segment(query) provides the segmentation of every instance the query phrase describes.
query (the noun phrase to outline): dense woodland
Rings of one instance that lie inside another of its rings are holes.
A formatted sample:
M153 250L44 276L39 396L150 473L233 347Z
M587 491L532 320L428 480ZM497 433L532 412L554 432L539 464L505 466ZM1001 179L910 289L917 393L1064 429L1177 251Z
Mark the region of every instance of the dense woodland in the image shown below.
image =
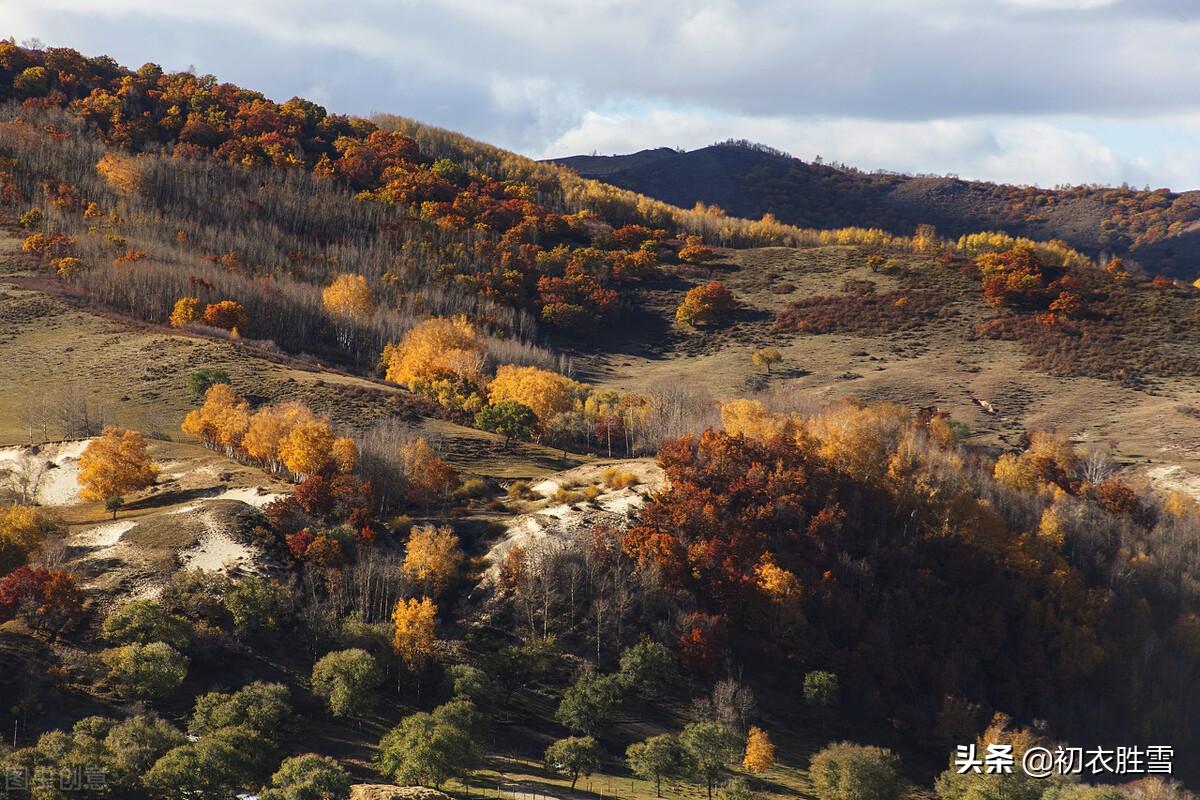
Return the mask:
M1151 283L1114 259L1101 265L1066 245L991 233L946 240L926 225L905 236L869 228L817 231L731 218L712 208L683 211L403 119L345 119L298 98L281 104L212 78L0 42L0 191L46 286L81 303L266 353L287 352L407 388L415 412L580 452L655 455L668 480L623 527L598 527L511 549L492 574L480 558L495 528L456 524L477 511L501 512L528 487L497 487L455 472L430 442L386 421L368 430L342 430L300 402L260 403L216 369L189 376L197 407L180 422L180 434L294 485L252 519L247 533L277 568L264 577L178 571L157 597L98 607L51 548L65 523L33 501L13 471L0 512L0 621L25 644L0 656L40 667L0 671L6 714L26 726L68 692L89 694L103 711L0 752L3 767L51 770L109 763L106 787L79 789L90 797L227 799L249 790L275 800L346 798L352 778L331 752L309 752L314 731L394 713L373 757L377 780L464 792L497 751L518 742L574 788L592 772L636 777L676 795L747 798L776 792L772 768L793 756L782 742L799 727L822 739L806 767L819 800L1114 797L1116 790L1009 776L959 776L946 768L953 747L968 741L1092 745L1135 740L1195 751L1200 678L1199 507L1190 497L1135 490L1101 452L1081 452L1053 432L1031 432L1018 452L993 455L964 445L962 425L938 411L846 402L818 409L753 398L728 401L709 426L710 405L683 387L643 395L600 390L572 377L561 347L581 347L637 300L639 288L714 259L714 247L770 244L853 247L885 274L898 254L926 256L929 268L964 275L997 316L981 334L1010 337L1042 349L1052 372L1065 344L1119 336L1131 303L1168 295L1179 325L1194 325L1195 288L1165 278ZM840 295L795 302L776 317L776 328L798 335L867 326L896 329L938 313L942 298L907 289L890 296L858 284ZM158 471L139 432L107 428L80 457L82 495L118 515L128 499L153 487ZM703 330L724 325L739 302L718 279L679 293L678 324ZM1083 358L1085 375L1197 375L1193 362L1150 359L1110 369ZM1120 789L1129 798L1181 797L1180 788L1152 780ZM233 669L217 687L201 679L239 661L291 670ZM663 730L645 739L615 724L631 719ZM615 466L603 481L625 487L637 479ZM1195 781L1195 766L1179 756L1175 767ZM40 786L36 798L68 796Z

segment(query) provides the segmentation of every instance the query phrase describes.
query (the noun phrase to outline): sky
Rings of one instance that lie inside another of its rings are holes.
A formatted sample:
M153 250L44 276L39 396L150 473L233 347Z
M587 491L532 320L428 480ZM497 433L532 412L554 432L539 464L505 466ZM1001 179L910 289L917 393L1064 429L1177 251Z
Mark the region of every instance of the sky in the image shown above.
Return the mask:
M865 169L939 174L1044 186L1083 182L1200 190L1200 0L519 0L235 0L0 0L0 34L112 57L132 68L151 60L171 70L192 68L284 100L299 94L341 114L395 113L454 130L538 158L585 153L621 153L662 146L692 149L730 138L760 141L809 161L819 156Z

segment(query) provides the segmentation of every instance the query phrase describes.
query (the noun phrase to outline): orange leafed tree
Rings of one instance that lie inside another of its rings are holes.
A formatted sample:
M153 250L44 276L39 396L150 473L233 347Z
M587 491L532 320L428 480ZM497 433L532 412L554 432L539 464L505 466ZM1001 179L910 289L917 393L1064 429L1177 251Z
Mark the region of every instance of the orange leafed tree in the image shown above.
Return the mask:
M201 316L198 298L194 297L182 297L175 304L169 318L170 325L174 328L182 328L199 320Z
M714 281L695 287L688 291L676 312L676 318L678 322L693 326L703 326L716 324L726 319L736 309L736 300L730 291L721 282Z
M458 478L455 472L422 437L400 445L400 452L408 501L419 506L433 505L458 485Z
M767 732L753 725L749 730L743 762L743 768L750 772L759 774L764 773L774 765L774 746Z
M223 300L217 303L206 306L203 315L203 321L205 325L232 331L236 329L240 331L245 329L248 322L248 318L242 304L231 300Z
M150 457L144 437L138 432L109 426L105 428L101 436L93 440L80 456L78 481L81 488L81 497L90 500L105 500L143 489L153 484L158 472L158 467Z
M489 400L493 405L509 401L521 403L534 411L543 425L558 414L573 410L578 402L582 402L587 392L586 386L557 373L531 366L502 365L498 370L489 388Z
M210 446L221 446L230 454L242 446L244 437L249 427L250 417L248 406L245 400L238 396L228 384L220 383L209 387L205 394L205 402L201 408L189 412L181 426L183 431L200 439Z
M449 526L436 527L429 525L413 528L408 541L406 555L402 567L402 574L411 584L422 587L425 594L436 597L444 591L457 574L465 558L457 537Z
M279 471L282 466L279 453L280 442L293 428L302 423L315 421L316 417L305 405L295 401L291 401L261 408L250 418L247 430L243 440L243 447L249 456L266 464L274 471Z
M680 259L688 263L699 264L711 260L714 255L712 249L706 246L700 236L688 236L685 246L681 248L678 254Z
M393 649L411 672L422 672L435 653L437 643L435 632L437 606L429 597L418 599L400 600L395 606L392 617L394 630L393 637Z

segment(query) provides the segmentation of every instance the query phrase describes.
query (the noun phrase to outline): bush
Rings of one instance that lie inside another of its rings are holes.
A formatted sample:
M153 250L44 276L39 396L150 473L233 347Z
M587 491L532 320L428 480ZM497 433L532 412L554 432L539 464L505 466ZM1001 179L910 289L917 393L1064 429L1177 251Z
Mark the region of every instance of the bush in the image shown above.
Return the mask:
M602 474L602 479L606 487L616 490L628 488L639 484L639 478L635 473L627 471L623 471L616 467L609 467Z
M218 384L231 385L230 377L226 371L215 368L204 368L192 372L187 379L187 387L193 398L197 402L204 400L207 390L212 386Z
M168 696L180 686L187 674L188 660L168 644L161 642L146 644L133 643L103 651L99 657L108 670L108 679L120 696L126 699L152 700Z
M882 748L843 742L825 747L812 758L809 771L814 793L819 800L898 800L904 789L904 782L900 776L900 761L892 751Z
M342 800L349 795L351 783L350 775L332 758L311 753L285 759L271 779L271 787L260 795L263 800Z
M261 578L250 576L239 581L224 599L224 603L232 618L236 630L239 636L278 630L290 614L290 595L284 587Z
M718 324L730 316L735 309L737 304L731 292L720 282L713 281L707 284L695 287L688 291L676 312L676 320L681 323L696 327Z
M816 709L828 709L834 706L837 702L839 690L839 682L836 674L825 671L813 671L805 674L803 684L803 693L806 704Z
M313 692L324 699L331 714L336 717L350 716L362 712L373 703L376 691L382 682L383 676L374 658L362 649L350 649L330 653L321 658L314 667L312 673Z
M184 620L168 613L152 600L135 600L119 607L110 613L102 625L102 635L106 639L117 644L164 642L179 650L186 648L190 640L191 626Z

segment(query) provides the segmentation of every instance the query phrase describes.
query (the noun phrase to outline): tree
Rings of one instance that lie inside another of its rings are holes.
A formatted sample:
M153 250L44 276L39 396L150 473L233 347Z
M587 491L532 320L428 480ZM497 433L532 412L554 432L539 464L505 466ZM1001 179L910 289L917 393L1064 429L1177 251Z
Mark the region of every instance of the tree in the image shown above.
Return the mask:
M482 383L486 348L484 341L471 323L462 316L450 319L434 318L421 322L408 331L399 343L386 351L386 379L416 389L429 382L449 376L470 384Z
M407 500L412 504L423 507L433 505L439 502L458 485L458 476L422 436L404 443L400 447L400 457Z
M269 772L271 749L255 732L239 727L228 727L204 736L195 741L175 747L159 758L142 779L146 787L152 790L153 796L184 798L191 800L224 800L245 790L259 786Z
M182 745L187 741L185 735L167 721L149 716L141 715L129 718L110 727L104 737L104 746L118 775L126 783L135 783L160 757L173 748Z
M274 582L255 576L247 576L236 583L231 591L224 598L225 607L230 613L239 636L244 636L279 630L291 609L291 597L286 588Z
M335 437L328 421L323 419L316 419L299 423L279 440L278 453L281 462L292 473L305 476L320 473L333 463L333 448Z
M266 789L259 795L264 800L342 800L349 795L352 780L347 772L333 758L312 753L307 753L285 759L271 778L271 787Z
M555 715L555 719L565 726L584 734L594 734L609 719L612 712L623 698L623 688L619 676L613 675L604 676L584 675L565 691Z
M439 787L448 779L455 776L462 778L479 762L481 755L479 737L482 721L470 701L456 700L439 707L431 713L417 713L404 718L399 725L381 739L375 760L381 774L402 785L423 785Z
M16 569L0 581L0 620L6 620L18 616L34 631L45 630L56 636L68 627L78 621L83 612L83 595L70 574L62 571L23 566Z
M653 697L659 694L669 683L676 674L676 662L671 652L662 644L644 638L636 644L628 648L621 654L619 675L626 689L636 692L644 697Z
M742 765L747 771L755 773L764 773L773 766L775 749L766 731L755 726L751 726L748 733L746 746Z
M232 385L227 371L216 368L205 368L191 372L187 380L187 387L193 398L197 401L203 400L209 388L218 384Z
M574 737L557 740L548 747L543 758L546 768L570 778L570 785L573 790L579 777L591 775L599 766L603 755L596 740L590 736Z
M249 404L234 392L231 386L226 383L214 383L205 392L205 401L199 409L192 410L186 415L181 427L184 432L202 440L210 447L220 445L229 456L242 445L250 423Z
M146 442L140 433L109 426L105 428L101 436L91 441L80 456L78 481L81 487L81 496L86 499L102 501L141 490L153 484L158 473L158 467L149 456Z
M669 734L660 734L630 745L626 752L626 760L631 771L640 778L654 782L656 797L662 797L661 788L662 779L680 775L682 771L684 755L677 739Z
M377 302L373 292L362 275L342 273L336 276L330 285L322 291L322 306L332 315L349 320L369 318L375 314Z
M558 373L531 366L510 365L500 365L489 388L489 400L492 405L513 401L522 404L533 411L540 423L544 424L557 414L572 410L578 402L582 402L587 391L587 387Z
M418 599L401 600L397 602L392 615L393 631L393 649L411 672L418 673L422 671L435 652L437 642L435 632L437 606L429 597Z
M374 657L364 650L355 648L347 650L328 653L317 662L312 671L312 684L314 693L325 699L329 712L336 717L352 716L366 710L373 703L376 691L382 682L383 676Z
M715 281L689 289L676 312L676 321L695 327L700 327L717 324L725 320L735 309L737 304L731 292L720 282Z
M803 682L803 694L806 704L817 710L828 710L838 703L839 683L837 675L831 672L823 671L813 671L805 674Z
M347 475L353 472L359 457L358 447L354 440L348 437L339 437L332 443L331 454L338 473Z
M59 535L63 532L64 528L60 520L45 509L36 506L17 504L0 505L0 577L26 563L29 554L36 550L49 537ZM32 494L35 490L27 489L25 493Z
M819 800L896 800L902 795L903 783L899 773L900 761L892 751L882 748L842 742L829 745L812 757L809 769L813 790Z
M680 743L689 760L690 772L701 778L706 787L709 800L711 800L713 790L728 767L737 757L740 751L738 739L731 731L719 722L709 721L688 724L679 736Z
M444 591L457 574L465 558L457 537L450 526L437 527L429 525L413 527L408 540L405 557L401 570L403 576L409 583L422 588L423 594L430 597L436 597Z
M509 446L513 440L528 441L532 439L538 421L537 416L531 408L519 402L511 400L488 406L476 413L475 424L478 428L497 433L505 437L505 447Z
M106 617L102 626L102 634L105 639L116 644L164 642L179 650L186 648L191 638L192 628L185 620L168 613L156 602L149 600L134 600L119 606Z
M154 642L147 644L133 643L103 651L100 658L108 670L108 679L120 695L127 699L157 699L167 696L181 685L187 673L188 659L164 642Z
M296 719L290 701L290 690L283 684L259 682L253 682L232 693L210 692L197 698L188 726L188 732L194 736L201 737L232 727L244 728L252 731L273 744L279 744L293 733Z
M754 351L751 356L753 364L757 367L764 368L769 375L772 365L782 362L782 355L776 348L761 348Z
M242 304L231 300L223 300L217 303L206 305L202 318L205 325L230 331L244 331L248 323L248 317Z
M169 323L172 328L183 328L200 320L201 314L198 298L189 296L180 298L174 305L169 317Z

